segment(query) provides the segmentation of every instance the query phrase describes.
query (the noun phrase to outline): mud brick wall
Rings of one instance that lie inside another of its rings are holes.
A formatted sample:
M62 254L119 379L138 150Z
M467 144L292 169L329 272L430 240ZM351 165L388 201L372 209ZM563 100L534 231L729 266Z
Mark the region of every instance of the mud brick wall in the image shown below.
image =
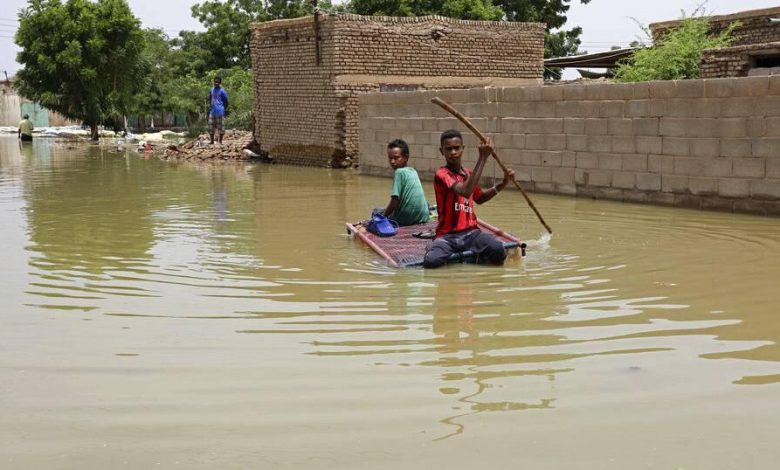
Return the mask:
M428 181L444 162L438 150L440 132L452 127L464 132L468 165L474 165L477 141L462 124L429 101L435 94L454 105L480 129L493 136L503 162L514 169L524 190L646 203L780 215L780 76L757 77L651 82L628 84L579 84L395 93L373 93L360 96L360 129L361 173L391 176L385 154L386 143L395 138L404 138L410 144L411 164ZM486 180L493 177L488 163Z
M334 45L340 60L334 66L335 75L364 74L374 76L449 77L485 77L538 78L541 72L540 40L543 40L543 25L539 23L527 23L454 20L438 16L418 17L368 17L356 15L334 16L335 30Z
M732 35L733 40L729 47L704 50L700 64L701 78L733 77L748 76L754 64L754 58L769 55L780 56L780 24L769 22L770 18L780 18L780 6L772 8L746 11L728 15L710 16L710 30L714 33L720 33L735 21L739 23ZM650 24L654 39L658 39L680 24L680 20Z
M748 76L753 65L755 57L767 55L771 55L780 57L780 42L772 42L768 43L714 49L710 49L703 51L700 63L700 78L735 77Z
M467 88L486 85L517 85L540 82L543 71L543 48L544 24L452 20L435 16L413 18L373 17L345 14L319 15L319 42L315 38L315 22L313 17L253 24L250 44L255 80L256 115L255 135L262 149L280 162L328 166L347 166L357 161L359 155L358 98L362 93L389 90L420 90L450 88ZM317 43L321 60L317 64Z
M338 144L335 117L324 122L322 115L336 116L341 103L332 86L333 47L326 47L332 40L332 25L321 24L320 35L322 39L321 64L317 65L314 20L311 17L252 24L251 53L253 63L255 102L255 137L261 144L261 148L277 159L291 163L327 165L344 150Z
M734 31L731 46L749 45L780 41L780 24L769 23L769 18L780 18L780 6L764 9L752 10L726 15L710 16L710 30L714 33L719 33L735 22L741 23ZM655 40L681 24L679 20L649 24L652 34Z

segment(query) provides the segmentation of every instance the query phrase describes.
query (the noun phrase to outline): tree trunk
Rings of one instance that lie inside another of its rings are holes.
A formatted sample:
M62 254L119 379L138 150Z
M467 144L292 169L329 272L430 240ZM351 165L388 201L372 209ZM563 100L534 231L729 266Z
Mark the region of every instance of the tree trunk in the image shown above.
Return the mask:
M98 127L96 123L92 123L90 124L91 136L91 140L94 141L98 141L99 139L98 131Z

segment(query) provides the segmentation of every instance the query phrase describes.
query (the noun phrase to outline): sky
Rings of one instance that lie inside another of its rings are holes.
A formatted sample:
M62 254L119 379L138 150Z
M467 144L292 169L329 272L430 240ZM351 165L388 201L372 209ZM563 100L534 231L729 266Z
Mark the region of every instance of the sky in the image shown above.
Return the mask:
M580 4L578 0L573 0L565 28L581 25L583 29L581 50L592 52L608 50L612 46L626 46L642 34L634 19L645 25L655 22L679 19L682 10L691 13L702 0L593 0L587 5ZM158 27L166 31L169 36L176 36L179 30L202 30L201 25L190 15L190 6L201 0L129 0L129 6L145 27ZM13 43L13 36L18 24L17 12L28 4L27 0L3 0L4 7L0 12L0 79L4 71L10 76L21 67L14 61L19 48ZM746 10L780 6L780 0L709 0L704 8L711 14L728 14Z
M141 20L143 27L154 27L163 29L169 36L173 37L177 36L180 30L204 30L199 22L191 17L190 6L202 2L198 0L128 0L132 12ZM27 6L28 0L2 0L3 7L0 11L0 79L4 79L4 71L10 76L21 67L15 60L19 48L14 44L14 33L18 26L18 11Z

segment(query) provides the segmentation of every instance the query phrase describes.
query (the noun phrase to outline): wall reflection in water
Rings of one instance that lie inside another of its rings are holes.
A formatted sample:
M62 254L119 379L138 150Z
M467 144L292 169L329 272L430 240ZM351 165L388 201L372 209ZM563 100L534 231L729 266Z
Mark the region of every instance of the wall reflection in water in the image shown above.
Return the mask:
M112 359L139 360L151 356L179 362L177 373L201 387L199 374L222 379L226 404L240 391L248 391L245 403L261 408L269 400L291 400L274 415L282 427L299 431L299 422L284 420L285 413L320 408L378 428L393 422L399 409L431 426L427 440L464 440L488 421L503 431L575 411L581 413L580 428L608 413L650 420L645 404L659 408L670 402L714 407L736 394L740 403L758 413L778 409L764 391L780 382L780 325L776 320L780 267L777 219L539 196L537 201L556 234L549 243L532 243L527 257L500 268L459 265L432 272L390 269L344 233L344 222L362 219L387 198L390 181L345 171L262 165L204 165L164 162L99 146L74 148L72 143L40 139L22 148L14 139L0 139L0 217L6 249L0 267L7 325L21 325L20 319L71 318L141 330L135 349L108 349ZM511 190L478 211L489 222L534 241L540 226ZM229 364L250 364L255 369L223 373L224 363L208 364L211 353L222 353ZM371 403L360 409L327 410L332 403L358 396ZM92 332L76 322L67 324L69 337L89 343ZM175 403L180 397L178 377L161 380ZM259 427L241 406L226 407ZM314 397L314 404L295 401L298 396ZM400 397L399 382L413 389ZM42 322L34 333L49 331Z

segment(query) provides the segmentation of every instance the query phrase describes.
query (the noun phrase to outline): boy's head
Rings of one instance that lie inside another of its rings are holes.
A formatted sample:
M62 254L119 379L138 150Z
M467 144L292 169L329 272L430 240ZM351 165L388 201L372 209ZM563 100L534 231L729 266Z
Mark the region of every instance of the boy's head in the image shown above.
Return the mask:
M395 139L388 144L387 149L387 154L389 163L392 168L395 169L401 168L406 166L409 156L409 148L407 143L401 139Z
M23 119L29 119L29 115L28 114L24 114L23 117Z
M217 87L221 86L222 79L220 75L219 77L218 75L214 77L213 82L215 87Z
M462 135L458 130L450 129L442 133L440 140L440 151L446 160L448 165L456 167L460 167L460 163L463 152L463 146Z

